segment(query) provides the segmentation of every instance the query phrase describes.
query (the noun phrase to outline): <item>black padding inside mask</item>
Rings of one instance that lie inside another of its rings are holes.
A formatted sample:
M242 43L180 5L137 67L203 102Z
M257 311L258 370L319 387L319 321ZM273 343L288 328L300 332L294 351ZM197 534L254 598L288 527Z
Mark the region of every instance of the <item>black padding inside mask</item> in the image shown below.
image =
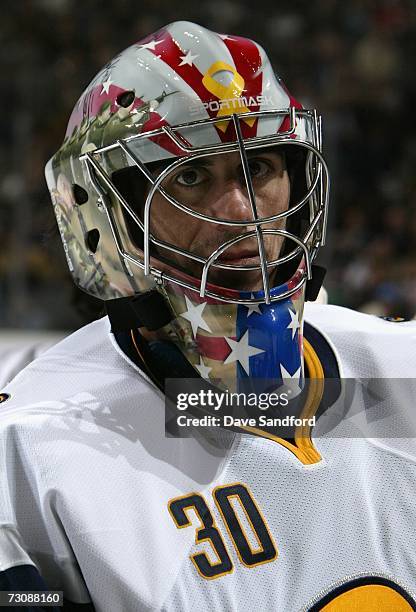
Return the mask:
M290 184L290 197L289 208L294 206L303 198L307 191L305 172L306 150L299 146L294 145L282 146L282 148L285 154L286 168L288 172ZM298 237L304 236L310 224L310 209L307 201L299 211L287 217L286 226L286 230ZM276 286L286 283L295 273L298 268L304 253L302 251L300 254L287 262L277 266L276 273L272 284ZM287 255L296 248L296 244L293 240L285 239L280 253L280 257Z
M115 186L129 205L140 218L143 219L143 212L145 200L146 186L150 184L138 168L134 167L128 167L117 171L112 174L112 180ZM143 232L139 226L133 221L128 213L122 205L122 211L130 238L135 245L142 250L144 250L144 243Z
M305 301L314 301L317 299L318 295L323 283L326 273L326 269L320 266L312 265L312 278L307 281L306 288L305 297Z
M121 169L113 173L111 177L115 186L140 219L143 221L145 200L151 184L138 167L134 166ZM143 232L139 226L134 222L128 212L122 206L122 211L129 235L131 240L139 249L144 250L144 237ZM150 173L159 171L174 161L170 158L168 159L147 164L147 168ZM151 243L150 247L152 255L156 255L155 248ZM158 254L159 259L162 257Z

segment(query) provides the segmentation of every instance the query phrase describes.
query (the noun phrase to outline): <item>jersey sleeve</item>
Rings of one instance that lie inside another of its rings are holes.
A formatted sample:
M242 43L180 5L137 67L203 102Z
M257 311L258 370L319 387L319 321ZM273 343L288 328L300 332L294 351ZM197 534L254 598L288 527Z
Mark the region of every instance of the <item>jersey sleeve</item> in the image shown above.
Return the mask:
M58 515L53 508L53 494L42 490L40 478L33 460L33 452L26 452L25 443L32 437L30 429L23 436L21 431L25 429L24 424L2 419L0 414L0 590L62 590L66 600L64 610L84 610L88 612L94 610L84 581L69 543ZM32 612L44 609L34 607ZM53 610L48 607L44 610Z

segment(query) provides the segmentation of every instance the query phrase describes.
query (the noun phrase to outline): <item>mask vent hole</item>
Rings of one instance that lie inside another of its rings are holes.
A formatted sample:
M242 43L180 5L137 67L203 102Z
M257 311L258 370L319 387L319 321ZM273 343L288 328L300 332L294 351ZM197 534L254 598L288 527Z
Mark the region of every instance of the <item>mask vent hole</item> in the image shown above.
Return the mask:
M90 252L95 253L97 249L100 237L100 233L99 233L98 229L93 229L89 231L88 231L85 239L86 245Z
M74 198L77 204L80 205L85 204L88 200L88 193L84 188L77 184L73 184L72 189Z
M128 107L134 102L135 98L135 92L133 91L125 91L117 96L116 101L118 105L124 108Z

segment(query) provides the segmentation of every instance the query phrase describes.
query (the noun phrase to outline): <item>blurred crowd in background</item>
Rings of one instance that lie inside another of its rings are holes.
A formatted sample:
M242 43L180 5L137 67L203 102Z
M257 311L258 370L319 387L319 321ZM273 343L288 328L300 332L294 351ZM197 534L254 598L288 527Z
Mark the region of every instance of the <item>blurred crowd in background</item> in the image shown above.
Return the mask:
M185 18L217 31L238 34L256 39L266 48L278 73L282 75L289 89L308 107L316 107L324 116L324 148L332 174L333 185L328 246L321 260L328 268L326 283L330 302L382 315L414 316L416 309L416 125L414 117L416 86L413 61L416 57L416 8L414 0L316 0L312 2L285 0L254 2L219 0L205 2L161 0L108 0L23 0L9 4L0 21L1 108L0 121L0 327L52 329L74 329L99 312L95 304L80 311L59 240L43 173L45 163L61 144L72 107L94 74L119 51L169 22Z

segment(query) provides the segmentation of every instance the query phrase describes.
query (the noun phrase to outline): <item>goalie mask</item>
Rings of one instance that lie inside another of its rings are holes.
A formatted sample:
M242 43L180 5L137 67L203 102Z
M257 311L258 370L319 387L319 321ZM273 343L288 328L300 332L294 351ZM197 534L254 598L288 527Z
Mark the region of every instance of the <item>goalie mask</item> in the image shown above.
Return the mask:
M74 108L62 146L46 166L46 175L71 275L78 286L120 312L126 312L126 322L179 349L195 373L235 389L240 378L255 377L277 380L287 377L302 378L302 315L306 286L312 275L312 263L325 236L329 176L321 152L321 122L315 110L303 109L274 74L266 54L257 43L241 37L216 34L194 24L177 21L121 52L94 78Z

